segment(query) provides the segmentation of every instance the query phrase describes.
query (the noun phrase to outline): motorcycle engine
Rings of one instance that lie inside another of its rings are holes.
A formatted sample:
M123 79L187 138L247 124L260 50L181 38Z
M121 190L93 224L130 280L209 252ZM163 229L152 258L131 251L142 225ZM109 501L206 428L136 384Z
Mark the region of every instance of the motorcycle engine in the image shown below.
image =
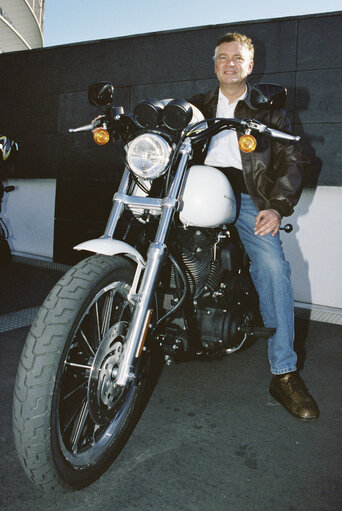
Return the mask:
M243 324L248 324L249 318L246 308L242 304L244 296L248 295L248 284L244 285L244 278L241 273L243 253L238 244L223 233L213 229L183 228L178 235L182 249L182 258L186 272L186 277L190 291L196 305L196 314L202 342L206 346L216 350L218 343L223 350L231 350L240 344L244 336L238 328ZM177 278L174 271L171 278Z
M223 270L214 260L214 245L217 239L217 232L214 230L209 230L194 228L181 228L178 237L180 241L183 263L186 270L186 276L190 292L195 300L203 291L205 287L214 290L219 283L222 276ZM171 283L176 273L172 272Z

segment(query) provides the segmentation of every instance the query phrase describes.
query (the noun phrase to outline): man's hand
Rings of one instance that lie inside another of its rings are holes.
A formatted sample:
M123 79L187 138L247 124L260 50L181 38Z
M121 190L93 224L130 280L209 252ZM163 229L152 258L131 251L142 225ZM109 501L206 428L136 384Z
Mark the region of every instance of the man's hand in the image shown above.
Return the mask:
M263 210L259 212L256 218L254 230L255 235L263 236L270 233L274 236L278 233L280 226L281 221L281 217L279 213L275 210L271 209L266 209L268 210Z

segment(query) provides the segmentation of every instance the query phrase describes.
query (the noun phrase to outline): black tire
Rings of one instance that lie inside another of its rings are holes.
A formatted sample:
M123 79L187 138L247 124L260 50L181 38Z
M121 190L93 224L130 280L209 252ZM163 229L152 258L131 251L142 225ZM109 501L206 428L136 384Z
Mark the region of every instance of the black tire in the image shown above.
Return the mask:
M16 448L25 471L34 483L44 489L62 486L78 489L88 485L98 478L112 463L123 447L147 403L150 394L151 350L144 351L135 370L135 377L118 396L113 386L127 327L132 314L132 307L126 298L136 267L127 258L96 255L81 262L66 273L53 289L42 306L32 327L23 350L16 379L13 408L13 423Z

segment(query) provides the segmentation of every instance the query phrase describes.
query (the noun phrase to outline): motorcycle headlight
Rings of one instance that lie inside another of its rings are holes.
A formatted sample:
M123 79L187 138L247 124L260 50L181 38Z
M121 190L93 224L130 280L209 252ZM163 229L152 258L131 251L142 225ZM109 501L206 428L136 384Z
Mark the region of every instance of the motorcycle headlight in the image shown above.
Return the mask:
M127 149L127 161L130 168L138 177L152 180L157 178L165 173L169 162L171 149L169 145L164 138L155 134L148 133L140 135L130 142Z

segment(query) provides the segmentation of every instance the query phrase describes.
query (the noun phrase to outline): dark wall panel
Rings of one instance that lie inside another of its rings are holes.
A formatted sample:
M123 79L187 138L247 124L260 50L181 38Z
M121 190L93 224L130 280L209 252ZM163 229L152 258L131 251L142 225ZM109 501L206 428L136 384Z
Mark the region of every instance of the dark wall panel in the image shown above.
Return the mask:
M340 123L342 114L339 86L342 76L341 35L342 13L221 25L135 36L0 55L0 61L7 77L0 82L1 132L8 130L18 138L25 155L18 161L17 176L34 177L70 176L82 175L107 177L119 160L104 149L100 153L85 134L67 135L67 129L88 122L99 112L87 103L87 85L93 81L110 80L116 85L116 104L129 108L145 97L188 97L198 92L208 90L216 84L213 69L212 55L216 40L228 30L239 30L251 36L255 43L256 53L253 81L271 81L281 83L289 89L287 107L291 118L306 131L305 126L314 123ZM335 170L327 168L318 181L322 184L331 183L327 176Z
M72 265L85 258L89 253L83 251L79 252L72 249L74 246L86 240L97 238L103 234L105 223L104 221L98 221L87 218L82 219L68 218L56 218L54 228L54 261L65 264L70 264Z
M19 140L20 148L15 176L29 178L57 178L57 192L55 238L55 259L67 262L72 245L95 232L101 235L106 221L99 218L107 215L111 199L119 180L123 164L112 145L98 147L93 143L91 133L70 134L67 129L89 123L100 112L87 102L87 88L90 83L105 80L111 81L116 87L115 103L130 111L137 102L146 97L189 97L198 92L204 92L216 86L212 57L217 39L228 31L239 31L248 35L253 39L256 51L254 71L250 81L280 83L288 88L287 108L296 133L302 136L302 143L312 162L307 185L342 186L341 158L342 132L342 103L340 89L342 78L342 11L335 13L211 26L110 39L0 55L1 68L6 71L0 81L0 133L7 133ZM97 192L97 201L106 205L106 212L93 203L92 191Z
M341 92L342 76L342 63L340 68L332 69L321 69L309 71L298 71L297 76L297 92L296 105L297 103L296 118L305 124L318 123L342 123L342 96Z
M175 82L165 82L157 84L145 84L132 87L131 104L131 108L133 108L135 104L143 99L154 97L162 99L173 98L187 98L197 93L213 89L217 84L216 79L212 78L212 79Z
M24 137L28 133L38 134L43 133L58 133L59 95L45 95L24 97L22 97L17 99L17 121L16 126L18 134Z
M73 218L78 219L91 218L96 221L100 222L107 219L111 209L113 195L118 185L118 180L115 178L110 179L98 178L91 178L80 180L76 178L67 177L58 179L56 190L56 216L59 218Z
M3 94L0 97L0 113L1 111L0 120L0 133L8 134L14 137L17 133L16 122L17 103L14 98L10 98Z
M107 178L119 173L123 166L123 164L113 144L108 144L104 146L99 146L94 143L91 132L81 132L83 133L65 134L59 136L58 163L59 171L58 175L62 177L69 177L83 179L86 177L100 177Z
M342 133L341 124L332 124L318 124L294 125L295 130L302 138L302 144L306 153L310 157L311 164L308 175L307 183L310 187L318 184L328 186L341 186L342 178Z
M97 238L103 234L112 205L112 197L118 186L118 181L119 177L117 173L113 178L85 178L81 179L68 177L58 178L56 190L56 210L54 256L54 260L68 264L77 262L80 258L84 258L84 252L80 253L73 251L73 246L88 239Z
M42 133L37 135L33 133L26 133L25 136L16 136L19 141L19 150L16 161L15 171L13 177L30 178L55 178L59 174L61 170L58 163L58 154L60 146L61 135L55 133L49 134Z
M342 12L302 18L298 18L298 50L297 65L299 69L311 69L334 68L342 66L341 38L342 16ZM324 2L322 6L324 9Z

